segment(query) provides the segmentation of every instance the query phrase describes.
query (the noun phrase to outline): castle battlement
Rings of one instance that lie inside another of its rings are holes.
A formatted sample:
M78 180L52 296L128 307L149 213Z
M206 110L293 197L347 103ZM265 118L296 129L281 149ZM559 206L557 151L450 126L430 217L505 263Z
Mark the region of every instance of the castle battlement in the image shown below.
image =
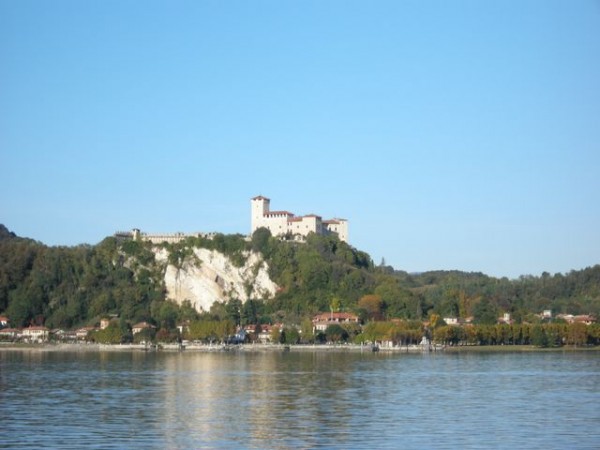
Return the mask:
M143 232L136 228L135 228L130 231L125 232L121 231L115 233L114 236L117 240L133 240L148 241L154 244L169 243L177 243L189 237L199 237L208 239L212 239L216 233L205 233L201 232L189 233L178 232L174 233L155 233L155 234Z
M273 236L283 236L290 235L301 241L311 232L322 235L335 234L343 241L348 242L348 221L345 219L337 218L326 220L322 220L321 216L310 214L302 216L296 216L292 213L288 211L270 211L270 199L262 196L258 196L251 199L251 233L262 227L269 229Z

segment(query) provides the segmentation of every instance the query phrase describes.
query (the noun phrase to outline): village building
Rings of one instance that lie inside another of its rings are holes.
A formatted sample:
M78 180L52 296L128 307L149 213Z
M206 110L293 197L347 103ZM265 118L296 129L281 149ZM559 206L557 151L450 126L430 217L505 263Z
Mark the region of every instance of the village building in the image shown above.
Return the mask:
M136 334L148 329L153 329L157 328L155 326L144 321L136 324L132 326L132 334Z
M181 322L179 322L176 326L177 330L179 331L179 335L182 336L187 333L189 332L189 326L191 322L190 320L185 320Z
M512 321L511 314L509 313L504 313L502 317L498 318L497 322L499 323L497 324L511 324L515 321L513 319Z
M21 338L22 336L21 330L14 328L3 328L1 329L0 330L0 338L4 340L16 340Z
M0 316L0 328L4 328L9 326L10 324L10 320L5 316Z
M97 327L89 326L85 326L87 327L82 327L76 330L76 331L75 335L77 340L86 340L90 332L95 331Z
M587 325L590 325L596 322L595 316L591 315L582 315L562 314L558 314L556 317L559 319L565 320L568 324L579 323L583 323Z
M114 314L111 315L102 317L100 321L100 329L103 330L107 328L111 323L118 323L118 315Z
M335 234L343 241L348 242L348 220L336 218L337 219L323 220L320 216L313 214L302 216L296 216L292 213L288 211L270 211L270 199L262 196L258 196L251 199L251 234L260 228L265 228L269 230L273 236L292 236L297 240L303 240L310 233L321 235Z
M462 322L460 318L452 317L444 317L443 320L448 326L457 326L461 325Z
M360 323L360 320L358 316L352 313L342 312L332 312L328 313L322 313L315 316L312 321L313 323L313 328L315 332L324 332L331 325L338 325L346 323Z
M22 337L26 340L32 342L46 342L49 337L49 329L44 326L31 326L22 330Z

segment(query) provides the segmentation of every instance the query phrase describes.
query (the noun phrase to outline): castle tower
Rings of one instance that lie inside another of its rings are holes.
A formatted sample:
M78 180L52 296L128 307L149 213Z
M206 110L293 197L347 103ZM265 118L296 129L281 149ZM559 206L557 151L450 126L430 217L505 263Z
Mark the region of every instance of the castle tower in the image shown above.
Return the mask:
M254 233L254 231L262 226L267 226L264 217L269 213L270 209L270 199L262 196L258 196L251 199L251 233Z

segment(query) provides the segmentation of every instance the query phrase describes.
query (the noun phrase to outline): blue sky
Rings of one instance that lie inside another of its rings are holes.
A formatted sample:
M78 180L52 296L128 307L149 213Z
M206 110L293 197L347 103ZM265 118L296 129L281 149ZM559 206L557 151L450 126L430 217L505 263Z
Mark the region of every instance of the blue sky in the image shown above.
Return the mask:
M600 263L600 3L596 1L310 1L57 1L0 0L0 222L16 233L53 245L94 244L117 231L137 227L149 232L202 231L249 233L250 197L261 194L270 198L272 208L349 219L351 244L402 271L457 269L513 278L526 274L566 272Z

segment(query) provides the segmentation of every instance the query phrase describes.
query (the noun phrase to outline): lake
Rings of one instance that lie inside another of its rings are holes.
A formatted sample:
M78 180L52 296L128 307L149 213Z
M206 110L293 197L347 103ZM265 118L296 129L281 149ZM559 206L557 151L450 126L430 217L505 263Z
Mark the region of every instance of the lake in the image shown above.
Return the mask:
M321 351L180 353L131 351L127 352L0 350L0 448L149 448L164 449L222 448L291 449L316 448L474 449L485 448L528 449L600 449L600 360L598 352L450 353L400 354Z

